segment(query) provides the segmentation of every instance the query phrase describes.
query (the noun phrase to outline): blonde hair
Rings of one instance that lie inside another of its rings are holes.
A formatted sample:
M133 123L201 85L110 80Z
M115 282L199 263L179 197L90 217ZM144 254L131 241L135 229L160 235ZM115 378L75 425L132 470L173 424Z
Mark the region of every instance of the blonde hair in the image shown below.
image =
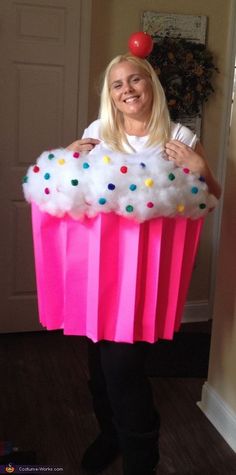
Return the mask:
M126 61L133 63L141 69L149 79L151 83L153 96L152 107L147 128L149 132L149 138L146 146L153 146L159 144L164 145L170 136L170 118L166 102L165 94L158 78L154 70L148 61L137 57L127 53L128 54L118 56L110 62L105 71L101 96L99 116L101 123L100 136L114 151L128 152L124 145L129 144L123 126L123 114L115 107L111 98L109 82L110 73L113 66Z

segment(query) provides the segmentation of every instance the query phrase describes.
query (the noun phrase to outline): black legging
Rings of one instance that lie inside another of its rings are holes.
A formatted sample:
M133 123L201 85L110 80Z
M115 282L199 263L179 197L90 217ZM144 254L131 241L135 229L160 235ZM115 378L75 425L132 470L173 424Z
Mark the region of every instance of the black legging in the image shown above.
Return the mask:
M106 398L107 396L107 415L113 413L115 423L123 431L143 433L148 432L153 430L157 416L154 406L151 387L148 378L145 373L145 363L150 348L150 344L142 342L132 344L103 341L95 343L89 340L88 349L88 360L90 376L93 387L97 388L99 394Z

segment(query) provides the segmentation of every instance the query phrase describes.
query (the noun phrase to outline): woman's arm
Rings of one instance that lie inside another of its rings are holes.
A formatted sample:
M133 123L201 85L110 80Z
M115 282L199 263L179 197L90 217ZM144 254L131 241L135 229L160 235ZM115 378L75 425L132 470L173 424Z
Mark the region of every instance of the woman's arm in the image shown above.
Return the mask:
M93 122L85 129L81 138L75 141L66 148L69 150L71 150L75 152L90 152L94 147L100 143L100 120L96 120Z
M68 146L66 148L69 150L77 152L88 152L92 150L95 146L96 145L100 143L100 140L91 138L83 138L78 140L77 140Z
M204 178L208 186L209 192L213 194L218 200L221 195L221 189L220 185L215 178L209 166L205 157L205 152L203 147L199 141L194 150L190 147L182 142L175 140L171 140L166 143L166 153L169 159L175 162L177 166L182 167L187 167L190 171L198 173Z

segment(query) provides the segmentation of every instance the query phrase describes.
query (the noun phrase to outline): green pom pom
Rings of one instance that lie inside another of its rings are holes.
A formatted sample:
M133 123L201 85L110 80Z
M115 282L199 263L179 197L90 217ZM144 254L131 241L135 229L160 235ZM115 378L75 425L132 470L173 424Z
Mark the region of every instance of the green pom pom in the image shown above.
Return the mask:
M76 179L72 179L71 182L72 186L77 186L79 183L80 182Z
M171 172L168 176L169 180L172 181L175 179L175 175L172 173Z
M104 205L105 204L107 200L104 198L102 197L98 200L99 204Z

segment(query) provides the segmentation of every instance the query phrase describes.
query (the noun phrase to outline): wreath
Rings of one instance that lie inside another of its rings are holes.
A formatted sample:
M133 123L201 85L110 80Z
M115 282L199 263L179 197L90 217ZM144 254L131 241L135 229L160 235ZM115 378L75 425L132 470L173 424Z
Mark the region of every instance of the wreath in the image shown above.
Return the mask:
M185 117L201 117L202 104L207 101L210 95L214 90L211 81L214 72L218 72L218 68L214 67L212 54L207 50L205 45L200 43L196 43L180 38L175 39L168 37L160 37L156 36L154 38L154 47L148 59L156 72L165 92L170 113L172 120L176 120Z

